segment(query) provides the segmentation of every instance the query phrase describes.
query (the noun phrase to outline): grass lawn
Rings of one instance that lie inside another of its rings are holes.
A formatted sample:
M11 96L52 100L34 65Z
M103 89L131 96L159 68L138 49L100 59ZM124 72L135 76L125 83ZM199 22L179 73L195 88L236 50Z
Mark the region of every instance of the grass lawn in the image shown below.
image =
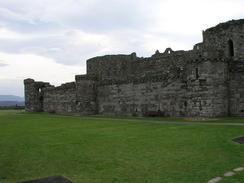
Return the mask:
M225 172L244 164L244 145L239 145L232 142L232 138L244 135L244 126L214 125L201 124L195 125L161 124L157 121L180 121L185 119L152 119L124 118L84 117L66 116L34 113L32 114L21 111L3 111L0 111L0 183L13 183L26 180L55 175L63 175L77 183L109 183L113 182L150 183L205 183L210 179L214 177L223 175ZM240 182L244 182L244 171L232 178L221 181L235 183ZM244 122L244 118L229 118L218 120L218 123L225 122Z

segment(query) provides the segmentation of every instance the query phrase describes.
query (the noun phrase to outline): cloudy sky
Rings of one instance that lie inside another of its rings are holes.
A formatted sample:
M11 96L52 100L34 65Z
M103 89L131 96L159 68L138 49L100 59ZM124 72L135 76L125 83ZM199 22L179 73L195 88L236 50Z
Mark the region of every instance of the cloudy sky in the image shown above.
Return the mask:
M137 52L137 55L146 57L151 55L158 49L163 52L166 47L170 47L175 50L180 49L186 50L191 49L194 44L202 41L201 32L207 28L232 19L239 19L244 18L244 0L143 0L0 0L0 95L9 94L23 96L23 79L28 78L33 78L36 80L48 81L57 86L63 82L73 81L76 74L84 74L86 71L86 59L99 55Z

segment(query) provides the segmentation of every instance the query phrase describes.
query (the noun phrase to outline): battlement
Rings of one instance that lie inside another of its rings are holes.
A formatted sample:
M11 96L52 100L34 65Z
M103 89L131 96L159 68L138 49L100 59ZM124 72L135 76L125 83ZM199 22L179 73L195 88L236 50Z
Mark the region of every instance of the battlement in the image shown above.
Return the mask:
M240 19L238 20L232 20L222 23L219 24L214 27L209 28L205 30L205 33L213 34L215 33L219 33L223 31L227 31L231 29L232 30L244 30L244 19Z

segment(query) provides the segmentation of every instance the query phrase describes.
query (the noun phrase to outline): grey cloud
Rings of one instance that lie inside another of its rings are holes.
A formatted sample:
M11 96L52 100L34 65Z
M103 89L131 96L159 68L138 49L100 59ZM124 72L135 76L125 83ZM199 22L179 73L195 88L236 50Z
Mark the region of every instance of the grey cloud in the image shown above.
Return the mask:
M153 19L151 16L153 13L153 8L141 6L136 0L126 0L122 1L118 0L110 0L104 1L100 0L92 1L94 3L89 3L85 4L84 1L71 1L67 5L67 7L57 6L61 3L54 0L48 8L42 4L47 0L43 0L43 3L24 0L21 5L17 0L9 3L4 2L0 10L0 22L3 22L8 28L20 31L33 32L45 31L49 29L58 29L64 27L69 27L78 28L86 31L103 32L119 29L134 29L145 28L151 25L152 27ZM54 1L57 3L55 7ZM156 2L150 4L154 5ZM142 2L147 2L143 0Z
M133 43L141 41L131 41L131 35L123 36L124 32L132 30L138 34L133 34L133 40L141 38L140 34L146 29L153 26L153 21L151 18L150 7L145 7L140 5L137 0L110 0L106 1L98 0L92 0L89 2L78 0L73 0L61 2L56 0L50 1L45 0L39 1L35 1L25 0L21 2L15 0L3 2L0 9L0 25L4 25L8 29L17 32L37 35L37 37L24 40L19 40L7 39L1 40L0 51L11 53L32 53L53 58L59 63L68 64L75 64L85 60L98 54L110 54L114 53L132 51L136 48L141 49ZM58 35L58 32L68 30L75 30L75 29L90 33L106 35L110 37L113 42L105 44L103 40L81 43L77 45L72 43L72 35ZM140 2L146 2L148 1L142 0ZM49 36L51 32L54 36ZM63 2L71 2L66 4ZM105 51L107 49L110 51Z
M70 65L74 64L83 63L89 58L100 55L107 54L129 53L133 52L137 52L138 55L144 56L148 56L154 53L149 52L142 46L145 41L143 34L140 34L136 31L126 31L112 32L107 34L110 40L107 42L103 39L92 41L87 40L84 42L81 40L78 44L73 42L76 37L76 36L73 30L63 34L50 36L51 35L43 35L39 37L35 37L31 39L4 39L0 40L0 51L16 54L14 53L32 53L52 58L56 61L63 64ZM191 41L190 37L185 37L181 38L175 35L170 35L166 35L174 42L173 38L187 42ZM164 36L162 33L153 35L159 38ZM154 48L157 49L165 50L165 46L161 48ZM191 46L194 44L190 44Z
M28 39L1 39L0 51L11 53L31 53L52 58L59 63L70 64L85 63L85 60L91 57L103 54L111 54L136 52L140 55L145 55L149 56L151 53L142 46L147 40L144 35L151 37L164 37L173 42L183 42L188 45L193 45L199 37L195 37L175 34L170 32L164 32L160 33L151 31L151 28L157 28L156 16L154 11L160 10L159 5L162 0L155 0L151 1L145 0L91 0L87 1L83 0L71 0L67 1L53 0L21 0L13 0L9 1L5 0L1 2L0 13L0 26L4 27L15 32L33 35L37 35ZM101 39L93 41L82 41L78 44L74 42L75 35L72 35L74 30L79 30L86 33L98 35L106 35L110 39L109 41ZM71 31L66 34L59 34L67 30ZM154 48L164 50L164 46L162 42L162 48ZM165 19L170 19L170 17L165 17Z
M20 13L14 12L6 8L0 8L0 23L9 29L14 31L30 33L33 32L37 33L50 31L51 30L56 30L61 28L61 25L57 24L58 23L52 22L44 21L38 18L32 19L24 16Z
M8 64L0 63L0 67L4 67L9 65Z
M139 29L141 28L146 29L148 26L153 25L153 20L150 15L150 12L144 9L138 4L134 1L116 1L114 4L113 1L101 1L94 6L95 7L90 7L81 13L80 15L76 16L67 17L67 24L89 31L101 32L114 30L133 29Z
M66 36L46 36L48 37L36 38L28 40L5 40L7 39L0 40L1 42L0 46L0 50L9 53L14 53L12 54L21 53L31 53L48 57L52 58L57 62L69 65L80 63L91 57L98 52L103 49L103 47L102 43L98 42L92 43L87 42L83 44L78 45L74 45L69 39L71 38L69 36L65 37Z

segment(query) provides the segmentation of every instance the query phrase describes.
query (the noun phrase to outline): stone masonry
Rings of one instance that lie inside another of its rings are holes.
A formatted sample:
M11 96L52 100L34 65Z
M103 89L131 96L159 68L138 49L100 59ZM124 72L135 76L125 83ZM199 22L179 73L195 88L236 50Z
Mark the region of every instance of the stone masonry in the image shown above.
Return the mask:
M44 82L37 82L32 79L28 79L24 80L25 88L25 94L26 110L32 112L37 112L41 111L53 113L90 115L94 114L115 115L144 116L188 116L209 117L232 116L244 116L244 19L229 21L203 31L203 42L196 44L192 50L188 51L174 51L168 47L162 54L158 51L149 58L141 58L137 57L135 52L129 55L110 55L94 58L87 60L87 75L77 75L74 82L64 84L60 86L56 87Z

